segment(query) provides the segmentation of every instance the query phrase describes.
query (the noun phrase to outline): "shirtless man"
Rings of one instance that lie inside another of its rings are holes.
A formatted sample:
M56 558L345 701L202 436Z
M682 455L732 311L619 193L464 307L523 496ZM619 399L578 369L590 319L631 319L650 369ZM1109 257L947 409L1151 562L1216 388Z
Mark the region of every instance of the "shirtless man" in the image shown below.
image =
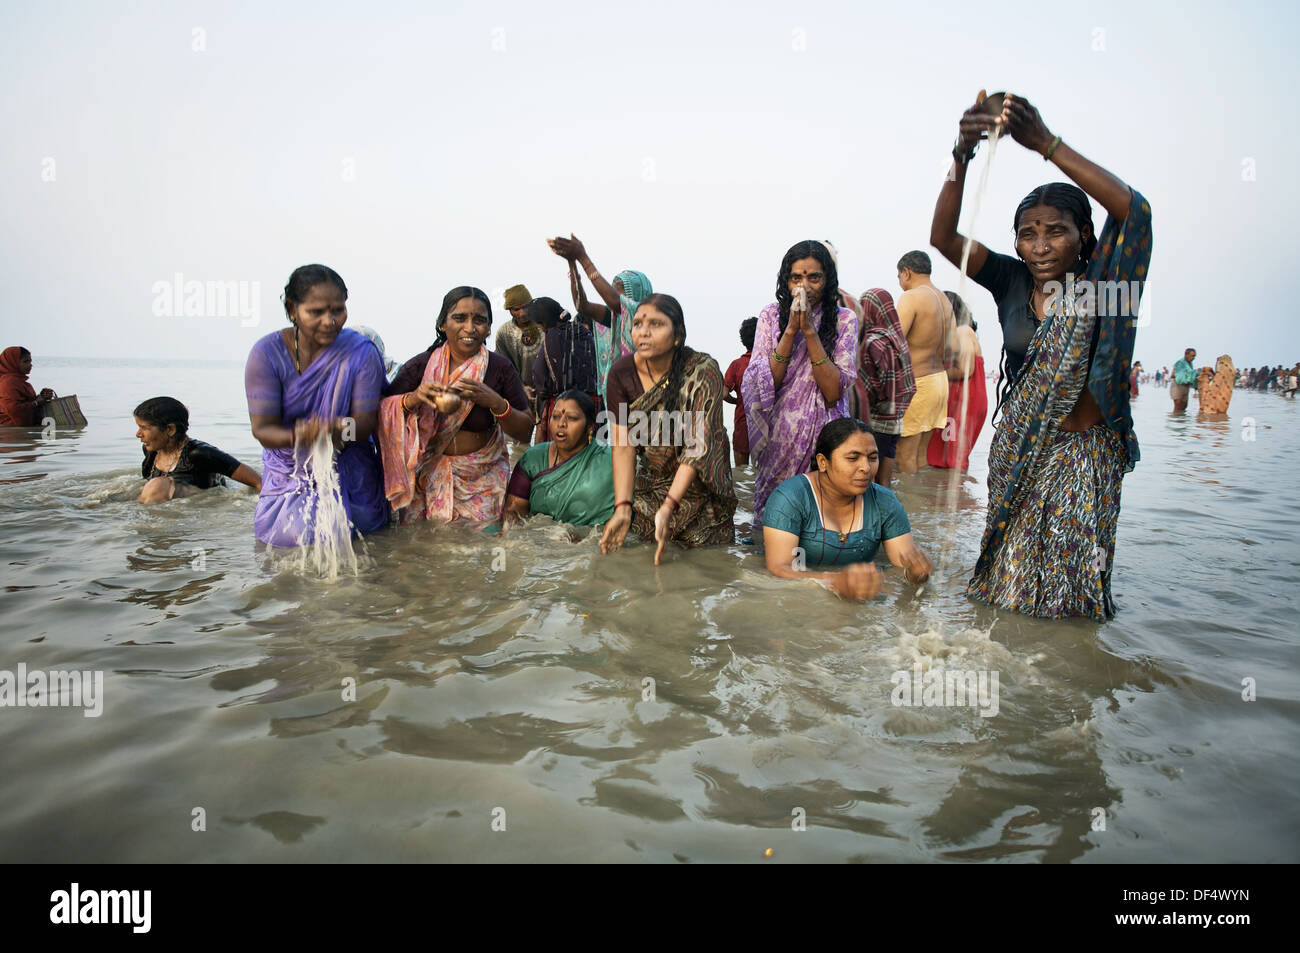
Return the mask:
M907 340L916 391L903 418L903 432L898 444L897 463L900 473L915 473L925 464L931 429L943 429L947 418L949 378L945 365L955 359L956 331L954 315L950 301L931 281L931 259L923 251L910 251L898 262L898 281L904 292L896 305L900 323Z

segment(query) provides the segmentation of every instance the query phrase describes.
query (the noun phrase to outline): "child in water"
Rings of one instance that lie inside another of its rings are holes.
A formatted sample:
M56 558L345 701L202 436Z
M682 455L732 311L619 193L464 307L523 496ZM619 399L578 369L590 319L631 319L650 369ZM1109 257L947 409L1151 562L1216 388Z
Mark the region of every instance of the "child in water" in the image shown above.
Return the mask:
M188 436L188 410L179 400L165 396L148 399L135 408L136 436L142 443L144 454L141 471L146 482L138 501L145 503L170 500L221 484L225 476L261 492L261 477L257 472L217 448Z

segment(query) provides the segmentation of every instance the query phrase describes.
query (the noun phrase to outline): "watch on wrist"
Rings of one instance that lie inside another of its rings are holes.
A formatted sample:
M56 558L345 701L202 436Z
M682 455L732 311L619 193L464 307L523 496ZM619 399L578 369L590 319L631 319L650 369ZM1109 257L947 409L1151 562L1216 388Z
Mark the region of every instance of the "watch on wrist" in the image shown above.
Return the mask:
M972 145L968 152L961 151L961 139L960 134L955 141L952 151L953 158L959 164L967 164L976 155L977 145Z

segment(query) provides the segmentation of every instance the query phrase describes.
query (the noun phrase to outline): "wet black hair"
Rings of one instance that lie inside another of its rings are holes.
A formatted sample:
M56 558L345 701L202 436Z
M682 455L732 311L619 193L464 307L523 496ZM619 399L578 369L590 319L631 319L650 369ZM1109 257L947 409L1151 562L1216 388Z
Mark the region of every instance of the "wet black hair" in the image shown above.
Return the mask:
M815 468L815 462L818 455L824 455L828 461L832 458L833 451L843 444L850 436L856 433L864 433L873 434L870 426L856 418L845 417L830 421L823 427L818 435L812 460Z
M296 268L292 273L284 289L283 296L286 317L290 316L290 304L302 304L312 287L322 284L333 284L340 290L346 302L348 293L345 283L339 274L330 267L319 264L310 264Z
M974 331L978 332L978 325L965 301L956 292L950 291L943 292L948 298L953 307L956 326L968 326Z
M1081 243L1079 258L1074 267L1066 270L1073 272L1076 277L1082 277L1097 245L1096 231L1093 222L1091 204L1086 192L1070 183L1056 182L1039 186L1029 193L1018 206L1013 221L1013 235L1018 232L1022 215L1030 209L1040 205L1044 205L1069 213L1080 233Z
M1098 242L1089 198L1083 190L1069 183L1055 182L1041 185L1030 192L1018 205L1013 220L1013 236L1018 233L1021 217L1028 210L1040 205L1052 207L1069 213L1080 233L1081 240L1079 258L1067 271L1079 278L1084 275ZM996 424L1000 412L1006 401L1012 383L1008 377L1006 365L1006 348L1003 344L999 360L997 398L991 423Z
M483 303L486 307L488 324L490 329L492 322L492 306L489 297L480 289L470 286L457 286L449 291L444 298L436 322L436 338L429 349L430 353L448 340L442 325L457 302L465 298L473 298Z
M161 396L144 400L133 410L133 415L148 424L164 431L168 425L176 425L175 438L182 441L187 434L189 419L188 410L184 404L174 398L167 396Z
M597 416L594 403L590 395L579 389L571 388L558 395L555 399L556 406L560 401L573 400L579 407L587 421L587 428L591 430L595 425Z
M547 329L557 326L561 321L561 317L564 313L564 308L556 301L549 297L534 298L526 308L526 314L528 321L536 323Z
M685 356L683 352L686 336L686 329L682 307L675 297L662 293L652 293L639 302L637 311L648 305L657 309L670 319L676 339L668 375L667 387L668 391L665 402L665 410L671 412L678 411L684 375Z
M743 345L747 351L752 351L754 344L757 322L757 317L749 317L742 322L739 334Z
M897 271L910 270L917 274L928 275L932 273L932 262L928 254L919 250L913 250L903 255L897 263Z
M821 302L809 301L809 315L815 310L820 302L823 317L817 334L827 355L833 354L839 328L838 312L839 306L838 276L837 267L829 251L821 241L808 240L797 243L788 250L782 260L777 280L776 292L779 309L778 333L783 334L788 324L793 297L788 287L794 262L806 258L814 258L823 269L824 280Z

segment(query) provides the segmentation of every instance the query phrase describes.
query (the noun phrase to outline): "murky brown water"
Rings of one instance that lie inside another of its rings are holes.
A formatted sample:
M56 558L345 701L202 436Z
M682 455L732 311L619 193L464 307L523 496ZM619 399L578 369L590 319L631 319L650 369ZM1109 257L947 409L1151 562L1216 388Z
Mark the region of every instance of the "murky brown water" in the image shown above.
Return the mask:
M1112 623L1045 622L992 611L962 596L983 524L986 427L954 518L944 510L945 475L932 471L896 483L920 544L948 562L919 594L891 569L885 595L866 606L844 603L814 585L772 579L753 549L675 550L658 570L646 545L602 558L593 536L573 544L566 530L542 518L502 540L465 527L413 526L370 538L360 576L326 584L259 550L251 534L253 496L222 489L147 509L132 502L139 485L132 378L192 400L195 435L255 463L236 367L134 367L51 363L40 385L80 393L92 425L85 433L35 440L0 438L0 507L5 582L0 667L104 671L104 715L86 719L78 709L0 708L6 782L0 789L0 859L8 861L281 861L285 860L682 861L791 861L1294 861L1300 858L1295 741L1300 720L1297 616L1300 566L1296 403L1239 390L1226 423L1170 418L1167 392L1148 386L1134 406L1144 459L1125 482L1114 588L1121 615ZM983 718L975 707L895 707L890 676L917 664L999 673L998 714ZM1255 678L1257 701L1242 701L1242 678ZM202 808L207 830L193 831L195 808ZM1249 415L1256 440L1241 439Z

